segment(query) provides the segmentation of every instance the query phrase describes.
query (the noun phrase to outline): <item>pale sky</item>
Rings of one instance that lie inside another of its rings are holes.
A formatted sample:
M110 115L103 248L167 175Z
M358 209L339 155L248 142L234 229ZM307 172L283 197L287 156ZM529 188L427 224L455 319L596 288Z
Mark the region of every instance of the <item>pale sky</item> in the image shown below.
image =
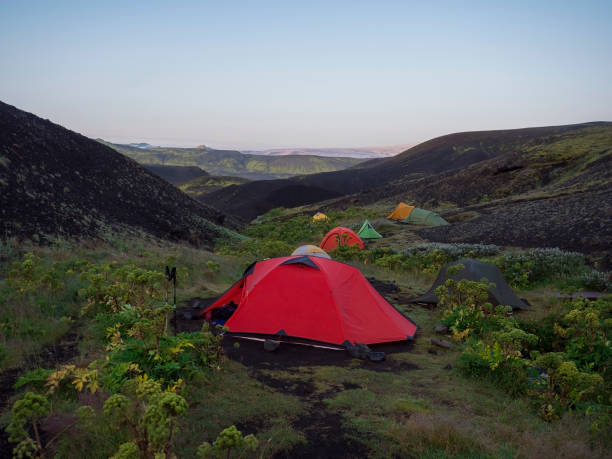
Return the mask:
M36 114L88 136L121 142L144 141L164 145L198 145L247 149L282 147L349 147L414 143L457 131L514 128L612 119L612 1L462 1L448 2L374 1L141 1L38 1L0 0L0 100Z

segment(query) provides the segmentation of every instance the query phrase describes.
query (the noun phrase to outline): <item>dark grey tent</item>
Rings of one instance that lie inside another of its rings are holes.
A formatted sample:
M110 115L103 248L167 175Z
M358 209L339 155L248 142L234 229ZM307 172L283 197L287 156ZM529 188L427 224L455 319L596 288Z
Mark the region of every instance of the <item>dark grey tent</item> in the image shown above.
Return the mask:
M505 280L501 272L493 265L477 260L466 258L448 264L442 267L438 276L429 291L420 297L410 300L414 303L421 303L438 304L438 298L434 291L438 286L442 285L450 278L458 281L464 279L472 281L480 281L483 277L496 285L490 291L489 300L493 305L500 304L506 306L511 306L516 309L528 309L528 305L517 296ZM463 269L453 276L447 275L447 269L457 264L465 265Z

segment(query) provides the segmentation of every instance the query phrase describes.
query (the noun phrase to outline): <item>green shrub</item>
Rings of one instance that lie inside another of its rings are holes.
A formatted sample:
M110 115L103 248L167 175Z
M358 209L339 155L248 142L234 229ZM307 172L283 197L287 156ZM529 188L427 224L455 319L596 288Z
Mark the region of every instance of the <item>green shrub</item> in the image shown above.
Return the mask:
M511 286L521 288L529 288L539 283L553 279L562 279L571 276L580 276L585 270L585 260L584 255L574 252L565 252L557 248L539 248L521 252L508 252L497 258L495 262Z
M182 333L175 336L164 335L160 338L159 349L138 339L129 339L112 351L107 360L99 361L99 366L103 374L105 386L112 391L119 390L126 381L137 375L147 375L167 386L171 386L181 380L186 380L203 373L206 369L219 367L221 357L221 336L212 334L208 329L197 333Z
M586 288L592 290L601 291L605 291L609 292L612 291L612 282L610 281L611 273L607 272L599 272L595 270L590 271L585 273L579 278L581 284Z
M404 251L404 255L413 256L424 256L438 250L448 262L457 260L461 258L480 258L493 256L499 254L501 250L498 246L485 244L453 243L422 243L414 246Z
M221 432L212 444L205 442L198 447L197 454L199 458L229 458L232 450L236 449L240 452L244 452L255 451L258 446L258 441L254 435L243 436L241 432L233 425Z
M121 445L114 457L121 458L134 457L171 457L175 434L178 429L177 418L185 414L187 409L187 403L183 397L171 391L162 391L161 384L155 380L143 377L129 380L124 387L124 393L111 395L104 404L104 415L112 427L116 429L126 429L133 436L131 441Z
M569 304L570 310L563 318L560 325L555 326L556 333L565 340L565 351L568 358L576 363L583 369L608 371L612 365L612 344L609 338L612 327L612 296L599 298L596 302L582 298L578 298Z
M36 368L36 369L29 371L24 375L18 378L17 382L13 385L15 389L19 389L25 386L31 389L37 390L39 392L43 391L47 381L48 377L52 374L54 370L41 368Z
M505 391L514 396L524 393L527 388L527 364L520 354L515 351L509 351L496 340L491 345L479 340L467 348L459 357L457 361L459 370L464 374L471 377L481 378L489 380Z
M40 454L44 451L44 447L41 441L41 436L39 430L39 421L50 413L50 406L48 401L44 396L31 392L27 392L21 399L15 402L11 410L10 417L10 421L5 430L9 435L8 440L13 443L17 443L13 452L15 457L30 457ZM31 438L27 428L30 425L35 438Z
M490 283L483 279L483 282L476 282L463 279L459 281L448 279L444 284L435 289L439 300L438 304L443 308L443 317L442 322L449 326L454 335L455 339L459 341L467 338L470 334L478 336L483 332L485 314L490 314L494 312L493 306L488 302ZM462 269L463 265L452 267L457 270Z

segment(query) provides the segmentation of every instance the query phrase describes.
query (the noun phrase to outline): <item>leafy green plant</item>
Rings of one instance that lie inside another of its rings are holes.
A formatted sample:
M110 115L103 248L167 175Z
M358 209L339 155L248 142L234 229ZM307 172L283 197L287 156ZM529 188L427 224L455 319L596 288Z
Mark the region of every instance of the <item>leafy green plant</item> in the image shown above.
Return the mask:
M506 279L513 287L528 288L547 280L556 279L563 279L572 276L581 276L586 270L584 257L581 253L563 251L557 248L538 248L522 252L508 252L497 258L495 262L504 275Z
M258 440L251 434L245 436L233 425L222 431L212 444L205 442L198 447L197 454L199 458L220 458L225 457L229 459L232 450L236 449L242 452L255 451L258 446Z
M563 318L560 324L554 328L558 336L566 341L566 353L569 359L577 363L582 369L610 371L612 364L612 345L609 338L609 334L612 329L612 297L603 297L594 302L583 298L576 299L569 304L570 310Z
M124 387L124 394L115 394L110 396L104 404L104 414L114 429L127 428L130 433L131 441L121 445L114 457L120 458L137 457L172 457L172 449L177 428L177 418L185 414L187 407L187 403L183 397L172 391L162 391L160 382L143 377L130 380Z
M438 304L443 308L443 323L447 324L457 340L462 340L471 334L480 335L483 328L483 317L494 312L493 306L487 301L489 297L489 290L493 284L483 279L483 282L476 282L463 279L459 281L449 279L435 290L439 300ZM464 268L460 264L451 268L456 271Z
M219 273L220 269L220 264L214 261L210 260L206 262L206 264L207 270L209 274L209 277L213 278Z
M29 371L24 375L19 377L17 381L14 385L14 389L19 389L25 386L38 391L43 391L46 383L49 377L54 371L50 369L36 368L36 369Z
M11 410L10 421L5 430L9 435L9 441L17 444L14 450L14 456L19 457L41 457L44 447L42 443L38 424L40 420L48 415L50 411L50 406L48 401L44 396L31 392L27 392L22 399L15 402ZM26 429L27 424L31 425L34 436L33 440Z
M160 339L158 348L149 345L145 342L135 339L128 339L119 347L112 350L107 359L98 361L97 364L103 376L105 386L112 390L118 390L128 380L138 375L145 374L159 381L166 386L170 386L181 380L188 379L196 375L203 373L205 369L214 368L219 368L222 356L221 351L221 335L215 335L205 326L201 332L193 333L182 333L175 336L164 335Z
M541 415L546 421L556 420L565 409L575 407L579 402L595 400L603 387L604 380L599 374L580 371L574 362L566 360L565 353L546 353L536 357L535 364L547 371L542 378L546 384L545 390L539 394L544 403L541 410Z

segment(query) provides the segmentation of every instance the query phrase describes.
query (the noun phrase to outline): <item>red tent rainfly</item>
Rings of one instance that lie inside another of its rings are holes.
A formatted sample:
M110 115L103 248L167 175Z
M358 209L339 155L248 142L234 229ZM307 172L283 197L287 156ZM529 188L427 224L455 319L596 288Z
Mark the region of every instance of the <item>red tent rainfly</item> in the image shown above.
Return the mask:
M268 259L257 262L249 267L242 278L201 314L234 302L238 308L225 323L231 333L247 333L267 335L281 335L339 345L354 344L372 344L414 339L417 327L412 321L404 316L384 299L355 267L339 262L319 257L293 256Z
M365 247L363 241L355 232L348 228L344 227L336 227L329 231L324 237L320 245L321 248L327 251L334 250L339 245L349 245L347 246L357 245L363 250Z

